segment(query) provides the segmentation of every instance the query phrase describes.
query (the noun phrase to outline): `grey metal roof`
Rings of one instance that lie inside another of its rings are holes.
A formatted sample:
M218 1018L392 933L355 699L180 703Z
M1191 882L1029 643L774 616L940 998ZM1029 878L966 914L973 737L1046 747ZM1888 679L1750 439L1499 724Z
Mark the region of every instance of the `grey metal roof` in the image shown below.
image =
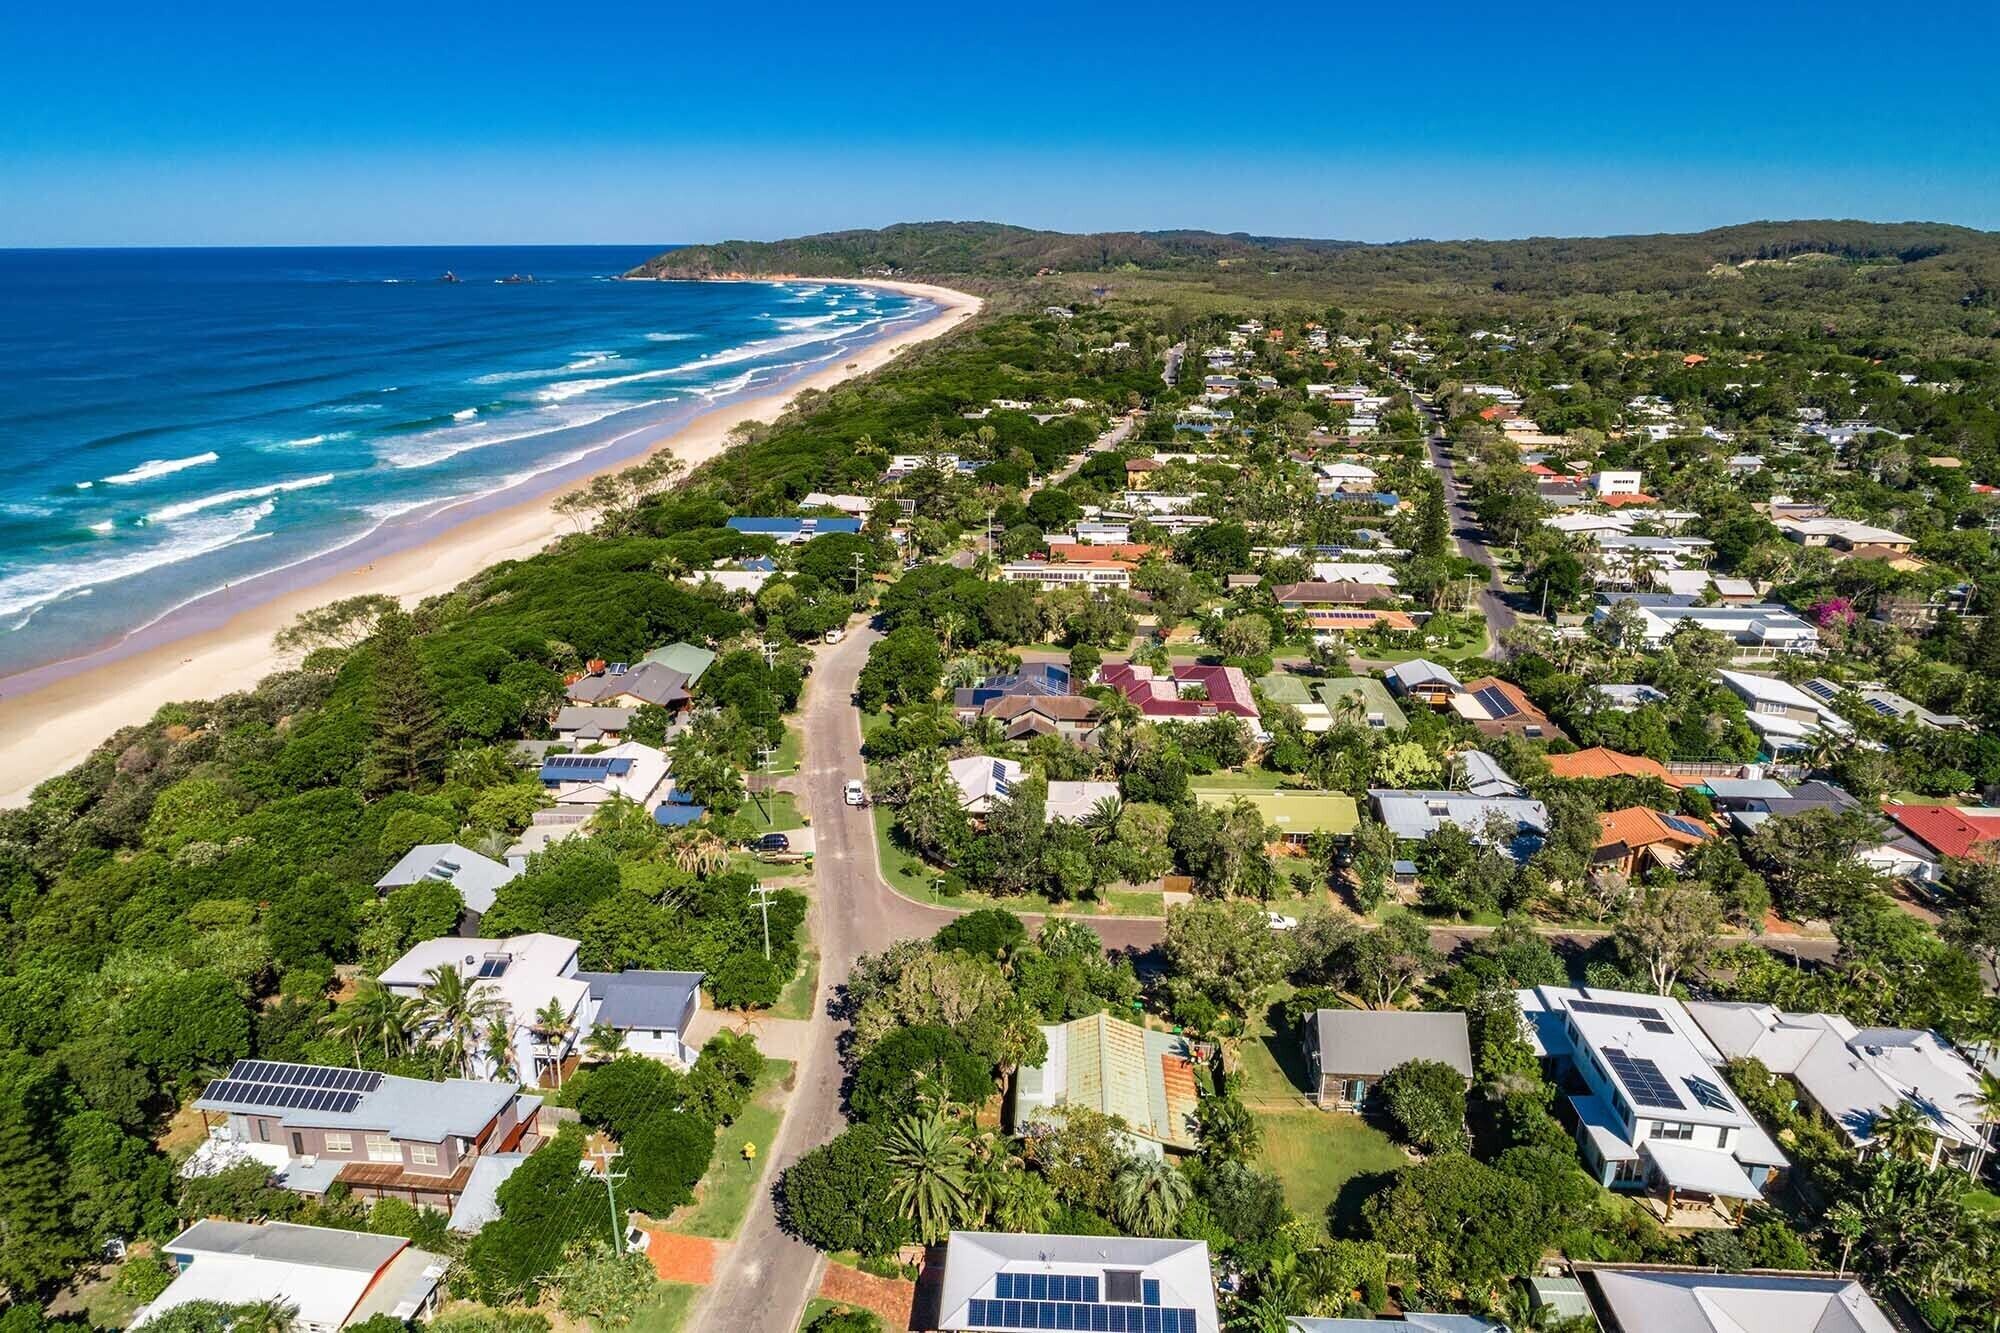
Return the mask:
M669 1029L679 1032L689 1017L705 973L689 972L630 970L618 973L577 971L575 977L589 986L592 999L599 1003L596 1020L618 1029Z
M570 684L567 691L570 698L584 704L594 704L599 700L628 694L648 702L661 705L679 702L689 697L686 687L690 680L686 674L653 662L646 662L617 674L608 671L602 674L585 676Z
M579 739L594 739L609 733L621 733L629 726L635 709L613 706L569 705L559 709L553 724L555 731L575 733Z
M1624 1333L1732 1333L1740 1329L1777 1330L1812 1330L1816 1333L1890 1333L1893 1326L1858 1282L1830 1276L1779 1276L1638 1269L1597 1268L1586 1270L1615 1326Z
M517 875L516 870L455 844L422 844L410 849L375 885L379 888L400 887L426 880L448 883L457 888L467 909L482 914L491 908L498 889Z
M1462 685L1448 669L1427 659L1416 658L1389 668L1385 674L1406 691L1424 683L1442 683L1454 689L1463 689Z
M1505 1333L1507 1325L1475 1315L1405 1312L1398 1318L1337 1318L1302 1316L1289 1316L1288 1327L1295 1333L1497 1333Z
M239 1255L278 1262L370 1273L377 1271L408 1244L407 1238L278 1222L255 1224L205 1219L193 1224L163 1247L169 1253Z
M250 1099L203 1096L195 1101L196 1108L228 1113L268 1114L285 1126L384 1133L401 1140L436 1143L450 1136L476 1138L520 1092L516 1084L452 1078L438 1082L388 1075L349 1111L319 1111L282 1107Z
M449 1230L469 1234L474 1233L499 1216L497 1190L528 1157L525 1153L484 1153L475 1160L462 1192L448 1222Z
M1448 1064L1469 1079L1473 1073L1466 1016L1454 1011L1339 1010L1319 1009L1314 1015L1322 1070L1334 1074L1379 1075L1411 1060L1428 1059Z

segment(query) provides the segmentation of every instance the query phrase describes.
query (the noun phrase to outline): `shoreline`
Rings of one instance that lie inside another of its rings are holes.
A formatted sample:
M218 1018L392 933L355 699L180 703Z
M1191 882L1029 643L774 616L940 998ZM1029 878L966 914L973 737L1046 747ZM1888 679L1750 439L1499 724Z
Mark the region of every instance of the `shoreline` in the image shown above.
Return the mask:
M970 319L985 306L980 297L939 286L883 279L812 278L817 281L894 290L931 300L938 308L929 318L886 335L833 364L782 383L771 391L717 404L685 419L613 433L600 448L608 450L632 436L647 435L637 447L548 472L521 485L544 483L531 494L508 502L506 491L445 504L399 530L385 524L346 547L194 598L101 648L0 679L0 758L9 777L0 792L0 808L25 805L34 786L75 766L120 728L144 722L168 701L211 698L251 688L287 663L271 646L271 637L306 610L362 593L388 593L407 606L455 587L490 565L534 555L574 527L552 510L556 496L664 449L684 461L689 474L727 449L729 431L744 421L773 421L807 390L822 390L881 368L905 348L932 339ZM385 549L362 564L320 574L311 566L351 562L379 537ZM238 610L227 605L262 583L270 592ZM461 509L471 511L438 527L428 526ZM785 282L793 278L717 279Z

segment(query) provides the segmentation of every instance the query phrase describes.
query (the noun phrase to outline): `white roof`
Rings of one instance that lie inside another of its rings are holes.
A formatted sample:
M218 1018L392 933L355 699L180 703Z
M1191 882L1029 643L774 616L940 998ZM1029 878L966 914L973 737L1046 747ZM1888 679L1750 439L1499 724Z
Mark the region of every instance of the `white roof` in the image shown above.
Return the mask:
M467 909L482 914L492 907L496 890L516 876L517 871L455 844L422 844L413 848L376 882L378 888L405 886L425 880L449 883L458 889Z
M1100 1304L1111 1295L1106 1272L1137 1272L1143 1281L1158 1282L1158 1309L1192 1311L1192 1329L1177 1321L1178 1333L1220 1333L1208 1247L1204 1241L1124 1237L955 1232L949 1238L940 1293L939 1330L984 1329L998 1326L997 1321L973 1322L971 1301L995 1299L1000 1275L1080 1277L1096 1279Z
M1312 575L1316 581L1336 583L1366 583L1389 587L1397 587L1397 576L1388 564L1376 562L1316 562L1311 565Z
M1641 1158L1650 1161L1660 1177L1673 1189L1729 1198L1755 1201L1762 1198L1762 1192L1750 1179L1732 1153L1721 1149L1697 1147L1692 1144L1660 1139L1649 1139L1638 1146Z
M982 755L971 755L949 762L950 776L961 792L961 804L971 813L986 813L996 799L1009 795L1013 786L1020 781L1022 768L1019 762Z
M589 992L588 985L573 976L579 942L543 932L496 939L446 937L419 943L379 974L379 981L386 987L414 990L428 984L428 973L437 968L451 968L472 979L492 960L506 958L505 966L497 975L475 981L475 992L494 995L505 1005L513 1022L524 1022L554 998L567 1014L575 1014Z
M631 760L629 768L622 774L609 774L597 780L556 783L551 789L559 805L592 805L606 803L614 796L632 800L650 810L671 791L668 757L660 749L635 741L626 741L617 745L593 751L590 758L622 758ZM562 757L551 754L544 759Z
M1101 800L1118 798L1120 793L1117 782L1101 781L1049 781L1044 809L1046 822L1074 822L1090 814Z
M298 1324L338 1330L353 1317L379 1276L398 1263L408 1253L417 1260L410 1278L418 1282L434 1268L428 1285L433 1288L444 1273L444 1261L421 1251L410 1251L404 1238L284 1223L252 1224L206 1220L197 1223L163 1247L167 1253L191 1260L169 1287L134 1318L132 1327L143 1326L164 1312L192 1302L208 1301L231 1305L280 1300L296 1309Z
M1687 1005L1688 1012L1727 1057L1755 1057L1774 1073L1791 1075L1857 1147L1871 1141L1876 1115L1906 1099L1929 1117L1934 1133L1961 1144L1981 1142L1982 1128L1978 1106L1978 1071L1936 1033L1918 1029L1858 1028L1839 1014L1784 1013L1769 1005L1700 1002Z
M1892 1333L1893 1326L1857 1281L1826 1275L1763 1275L1599 1268L1589 1271L1605 1307L1622 1333Z
M1839 539L1855 544L1909 544L1912 539L1893 530L1849 519L1829 517L1807 519L1783 520L1777 525L1783 530L1805 536L1820 536Z

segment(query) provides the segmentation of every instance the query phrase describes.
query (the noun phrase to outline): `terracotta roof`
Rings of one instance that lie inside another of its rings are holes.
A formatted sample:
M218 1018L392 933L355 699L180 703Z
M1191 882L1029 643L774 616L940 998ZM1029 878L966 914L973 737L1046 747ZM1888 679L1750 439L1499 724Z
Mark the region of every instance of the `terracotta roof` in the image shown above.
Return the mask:
M1601 814L1599 847L1620 843L1632 850L1663 843L1693 848L1713 837L1713 832L1695 821L1679 816L1667 816L1646 807L1636 806Z
M1107 560L1140 561L1159 548L1151 544L1141 543L1088 543L1050 541L1046 547L1051 558L1070 563L1098 562Z
M1416 628L1414 620L1406 613L1397 610L1354 607L1311 609L1304 612L1311 629L1332 631L1372 628L1377 625L1384 625L1393 630L1412 630Z
M988 700L981 709L982 715L1006 721L1028 714L1039 714L1054 720L1079 722L1088 720L1097 714L1098 706L1094 700L1077 695L1055 696L1009 695Z
M1660 503L1656 497L1642 493L1618 494L1599 496L1601 503L1614 508L1636 505L1648 505Z
M1911 805L1884 803L1884 812L1909 833L1941 855L1962 858L1972 856L1978 847L2000 839L2000 813L1970 815L1956 807L1945 805Z
M1281 585L1273 589L1274 597L1280 605L1292 604L1361 605L1373 600L1389 600L1395 597L1395 591L1375 584L1309 580Z
M1552 776L1563 780L1601 779L1622 776L1657 779L1676 787L1699 785L1701 778L1673 774L1663 764L1649 757L1627 755L1605 747L1594 747L1566 754L1550 754L1546 757Z
M1128 459L1124 466L1127 472L1160 470L1165 466L1159 461L1149 458Z

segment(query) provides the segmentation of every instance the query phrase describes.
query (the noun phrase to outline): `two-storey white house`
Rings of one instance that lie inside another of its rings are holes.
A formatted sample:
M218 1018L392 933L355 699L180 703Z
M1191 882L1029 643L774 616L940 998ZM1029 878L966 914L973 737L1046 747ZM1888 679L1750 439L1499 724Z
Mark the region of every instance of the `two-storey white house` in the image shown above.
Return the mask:
M1742 1204L1760 1199L1775 1173L1789 1162L1733 1092L1720 1072L1725 1058L1676 999L1654 995L1544 986L1517 992L1528 1038L1567 1097L1585 1167L1609 1188L1651 1194L1662 1201L1668 1221L1680 1205L1710 1206L1730 1217L1740 1214Z

